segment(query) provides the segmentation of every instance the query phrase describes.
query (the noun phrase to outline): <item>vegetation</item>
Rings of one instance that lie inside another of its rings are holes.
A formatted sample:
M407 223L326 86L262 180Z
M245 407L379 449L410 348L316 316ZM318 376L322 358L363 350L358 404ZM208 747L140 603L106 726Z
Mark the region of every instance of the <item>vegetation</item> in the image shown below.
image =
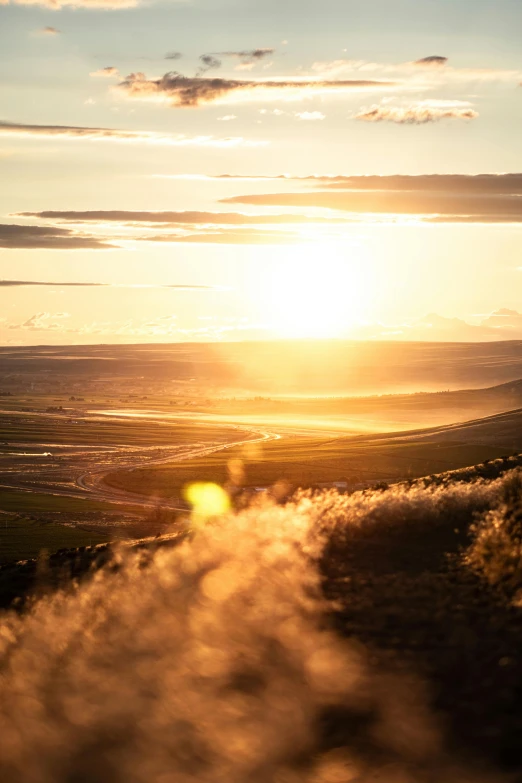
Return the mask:
M440 543L504 497L515 480L511 472L499 478L406 484L343 496L335 492L303 493L283 507L264 501L243 512L210 522L175 548L121 549L94 578L44 596L20 615L4 615L0 640L0 775L7 780L65 783L80 768L85 780L148 783L152 780L296 780L310 782L355 779L398 780L482 781L482 774L456 756L456 740L471 732L476 749L499 752L498 736L490 730L498 719L498 692L505 692L506 665L491 669L489 679L469 661L492 659L479 631L470 633L477 609L465 567L455 580L442 564L444 552ZM448 744L423 687L408 674L388 671L381 649L400 643L405 662L421 668L435 656L447 674L437 673L438 694L460 694L459 706L434 705L459 721L460 729ZM321 589L336 600L336 627L346 638L328 629ZM502 716L502 742L514 732L516 712L507 710ZM483 708L478 723L465 700L464 692L475 694ZM481 623L489 600L483 592L478 615ZM415 542L423 540L421 564ZM354 642L354 636L370 645L368 650ZM442 630L455 635L449 645ZM481 725L486 733L477 745Z
M107 503L93 501L79 497L74 497L8 490L0 490L0 511L10 512L19 514L35 512L65 512L71 514L90 511L114 511L114 507Z
M231 428L217 425L212 426L188 419L160 420L136 418L132 419L96 416L86 417L71 413L41 416L32 412L0 414L0 443L7 445L11 443L52 444L81 444L97 446L101 445L154 446L169 446L202 442L220 441L225 442L234 438L235 432Z
M211 481L224 485L229 479L229 465L231 460L241 460L244 466L244 482L246 486L269 486L280 480L288 482L290 486L306 488L324 482L345 481L352 485L369 485L382 481L396 481L455 469L503 456L505 447L492 444L472 445L435 439L426 442L404 439L377 440L346 438L319 439L307 437L293 438L284 437L279 440L243 446L169 465L135 469L131 472L117 471L109 474L104 481L110 486L146 495L168 498L179 497L183 485L195 481Z
M10 515L0 515L0 564L28 558L37 558L44 550L48 555L60 549L66 548L95 545L107 541L109 537L106 532L97 528L89 530L75 525L68 526L51 522L43 522L25 518L14 518Z
M492 585L500 588L516 601L520 601L520 591L522 587L522 475L516 472L503 485L501 494L495 507L484 514L474 527L474 539L467 555L467 561L471 567L480 571Z

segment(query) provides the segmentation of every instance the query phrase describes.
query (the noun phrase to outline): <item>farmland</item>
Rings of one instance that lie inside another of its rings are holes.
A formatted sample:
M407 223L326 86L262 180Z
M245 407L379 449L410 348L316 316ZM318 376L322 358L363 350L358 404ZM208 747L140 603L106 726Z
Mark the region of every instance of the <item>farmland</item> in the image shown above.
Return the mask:
M269 486L282 479L295 488L331 482L346 482L349 487L357 488L381 482L390 482L422 476L471 465L522 450L522 411L510 414L498 415L457 425L380 436L301 437L283 434L280 439L257 444L247 444L210 455L170 465L136 469L129 473L122 471L108 474L105 481L108 485L128 490L131 486L141 493L167 498L178 493L183 485L192 481L209 481L224 483L229 480L228 467L230 460L240 460L243 466L245 486Z
M39 675L59 699L107 703L97 689L107 676L66 651L78 649L76 631L89 625L94 650L110 662L111 692L134 692L137 660L153 661L169 711L180 695L201 704L205 717L214 702L221 716L224 696L237 680L248 717L273 680L300 703L303 712L323 721L325 693L331 699L329 720L349 756L354 734L344 735L344 716L356 731L356 763L372 771L376 755L397 769L438 768L425 737L433 737L458 771L440 766L440 780L482 779L466 768L470 750L485 766L522 769L517 743L522 723L516 698L521 674L519 609L511 601L520 584L517 557L520 455L522 451L522 384L514 378L494 386L362 396L279 396L251 391L241 395L195 375L166 384L165 379L83 374L79 393L77 357L71 371L41 375L50 365L40 357L37 372L8 379L0 419L0 605L19 610L25 640L41 650ZM206 526L192 524L183 489L195 481L225 486L238 512ZM126 702L134 721L149 707ZM504 562L512 572L507 598L497 587L506 585ZM421 737L421 750L412 754L411 732ZM342 493L321 489L334 481L343 483ZM336 660L335 683L330 691L329 668ZM359 672L365 695L354 679L342 672ZM44 602L31 609L31 596L44 594ZM198 684L187 685L187 671L196 671ZM295 688L304 678L313 684L305 692ZM130 638L127 629L138 625L143 632ZM258 655L267 657L258 678ZM159 742L157 730L146 741ZM397 745L397 731L407 737Z
M31 540L55 530L47 525L66 525L68 539L78 529L78 545L83 545L83 528L101 535L101 539L153 535L163 531L188 509L183 500L184 486L199 480L229 486L235 495L280 483L286 491L340 481L350 490L443 472L522 450L521 427L517 410L522 404L522 384L515 378L521 361L517 345L402 347L400 355L395 348L369 346L363 357L357 344L312 344L307 355L313 369L308 395L292 396L291 375L279 376L275 394L268 394L262 378L252 372L251 353L267 356L270 346L187 346L2 349L3 372L0 384L0 510L25 527L15 556L24 558L34 551ZM297 344L271 346L272 363L302 379L304 355ZM338 395L343 386L353 392L369 388L379 376L381 393L368 396ZM331 362L340 352L353 363L350 373L333 372ZM456 381L476 382L504 381L494 386L455 389ZM407 393L413 364L419 372L417 393ZM230 465L239 466L241 475L231 478ZM314 387L328 395L313 396Z

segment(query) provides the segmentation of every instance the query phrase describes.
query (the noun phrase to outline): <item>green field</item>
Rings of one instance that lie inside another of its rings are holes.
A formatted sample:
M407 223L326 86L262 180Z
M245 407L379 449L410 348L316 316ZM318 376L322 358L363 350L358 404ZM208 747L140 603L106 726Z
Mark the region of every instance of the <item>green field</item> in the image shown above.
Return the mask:
M105 482L116 488L163 497L177 497L185 484L195 481L210 481L223 484L228 480L228 464L231 459L241 459L244 466L244 482L246 486L268 486L280 480L285 480L295 487L305 487L324 482L346 481L352 484L397 480L422 476L471 465L507 454L504 445L487 444L471 445L461 442L447 442L435 439L427 442L379 440L364 441L350 438L325 439L309 438L284 439L239 447L175 464L110 473Z
M0 511L16 513L47 512L63 512L70 513L94 511L113 511L118 508L111 504L98 502L71 497L19 491L13 490L0 490ZM125 506L125 511L130 510Z
M95 531L48 522L40 522L29 519L16 519L7 515L0 515L0 564L21 559L37 558L43 550L50 554L62 548L73 548L98 544L106 542L110 537L102 531Z
M153 419L96 417L82 418L73 414L39 415L33 412L19 413L0 414L0 443L65 444L105 445L148 446L171 446L213 441L226 442L236 438L237 432L229 427L199 423L184 418L159 421Z

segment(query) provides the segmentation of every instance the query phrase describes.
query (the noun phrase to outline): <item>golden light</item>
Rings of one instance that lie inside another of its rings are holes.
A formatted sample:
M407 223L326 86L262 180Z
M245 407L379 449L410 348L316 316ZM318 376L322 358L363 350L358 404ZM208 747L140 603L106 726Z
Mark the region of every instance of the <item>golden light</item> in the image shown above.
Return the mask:
M216 484L208 482L196 482L185 487L183 494L185 499L192 505L192 519L195 524L202 524L211 518L219 516L227 512L230 508L230 499L228 494L223 488Z
M325 242L313 242L279 249L272 259L272 273L266 286L259 292L267 321L281 337L334 337L343 335L363 318L371 295L368 267L364 262L361 248L337 241Z

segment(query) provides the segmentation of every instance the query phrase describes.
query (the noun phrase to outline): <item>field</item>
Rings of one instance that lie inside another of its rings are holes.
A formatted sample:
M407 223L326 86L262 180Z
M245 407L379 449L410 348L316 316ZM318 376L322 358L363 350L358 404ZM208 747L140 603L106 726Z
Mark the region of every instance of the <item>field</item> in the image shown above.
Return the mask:
M110 540L112 536L98 528L89 530L77 525L69 526L52 522L42 522L18 516L14 517L6 514L0 514L0 564L30 558L38 558L42 552L50 554L60 549L67 549L100 544Z
M25 770L35 768L43 781L64 781L71 753L91 780L112 780L112 759L118 756L118 778L141 779L205 779L205 769L222 767L230 780L330 781L361 780L496 783L522 775L520 690L522 679L520 530L522 423L521 345L404 348L388 354L379 346L369 349L370 370L348 368L320 379L321 357L316 355L312 382L329 396L294 396L289 375L277 390L237 389L250 372L245 346L203 348L163 349L47 349L8 351L0 417L0 605L17 610L4 618L1 637L0 775L6 748L11 752L6 779L26 779ZM223 485L235 500L235 511L224 517L193 516L183 498L185 485L203 481ZM352 372L352 389L371 388L381 374L383 393L363 397L336 394ZM4 740L15 721L21 742L16 747ZM48 737L55 736L68 753L49 753ZM34 708L47 728L45 735L35 730ZM419 369L417 392L410 388L414 363ZM303 357L298 355L290 368L295 378ZM283 365L285 346L272 358ZM358 346L344 347L353 362ZM342 492L323 488L342 481Z
M517 410L522 403L522 383L515 378L522 372L522 347L517 343L478 345L366 345L336 342L301 344L287 344L7 349L2 349L3 372L0 381L0 509L17 517L20 524L30 515L45 533L46 525L64 523L68 531L85 526L111 537L152 535L162 531L187 509L183 496L187 483L206 481L228 486L235 495L280 483L286 494L296 488L343 482L349 491L459 468L522 450L521 426ZM292 396L296 378L305 390L304 376L309 377L308 390L318 389L323 396ZM259 371L269 356L276 384L269 391ZM28 556L35 550L19 546L16 557ZM381 391L373 396L352 396L364 389ZM417 372L415 393L403 393L412 387L412 371ZM476 387L491 380L502 381L501 385ZM263 360L255 374L251 359ZM457 388L462 380L475 388ZM514 411L508 419L502 418L504 411Z
M55 765L63 754L49 753L48 736L58 735L77 753L101 732L106 751L90 754L89 773L93 780L107 778L115 751L124 777L136 762L135 749L156 769L182 776L186 767L225 766L241 781L244 769L263 770L314 770L305 780L345 780L347 768L361 779L497 783L518 777L522 767L519 739L522 719L518 697L522 672L520 607L480 576L466 554L475 547L473 524L478 518L487 529L489 508L505 515L506 500L520 502L520 478L512 472L519 460L489 464L490 478L484 481L472 472L444 473L436 482L424 481L345 496L332 492L299 497L285 506L266 503L202 528L180 546L162 547L155 541L111 555L108 549L63 553L48 563L63 579L72 567L80 585L75 590L55 593L35 563L0 569L0 587L44 590L44 597L25 613L8 619L0 721L17 718L24 751L10 755L10 768L21 774L29 762L52 779L65 780ZM36 706L47 733L35 732L39 724L28 718ZM240 754L228 744L239 737L245 752ZM184 735L179 744L173 740L182 720ZM6 732L0 734L0 750L7 748ZM33 651L38 649L38 674L33 667ZM93 567L98 568L96 579L88 579Z
M338 340L279 340L274 342L202 343L182 343L169 345L0 347L0 361L4 370L3 388L7 392L23 383L28 392L45 390L52 396L58 391L88 399L92 392L116 399L154 395L160 387L166 401L180 394L192 401L210 396L237 396L255 395L344 396L441 391L489 387L520 379L522 375L522 344L518 341L479 343L363 342Z
M121 494L101 491L97 486L97 477L117 467L155 462L207 448L215 448L239 437L235 427L194 422L186 418L162 421L130 420L90 413L82 403L33 392L29 400L24 393L12 394L5 398L8 404L0 415L0 562L37 556L40 549L51 553L57 549L96 544L113 539L134 538L161 533L175 520L175 514L167 509L157 508L157 501L149 498L133 499ZM102 400L93 396L92 405L103 408ZM242 429L241 438L246 439L253 436Z
M266 443L248 444L177 464L109 473L104 480L110 486L166 498L179 495L183 485L195 481L207 481L223 484L230 480L229 469L230 460L241 460L244 472L243 485L247 487L267 487L281 480L296 488L304 488L327 482L346 482L350 488L414 478L478 463L522 450L522 411L511 414L499 415L463 424L391 435L323 438L287 436Z

